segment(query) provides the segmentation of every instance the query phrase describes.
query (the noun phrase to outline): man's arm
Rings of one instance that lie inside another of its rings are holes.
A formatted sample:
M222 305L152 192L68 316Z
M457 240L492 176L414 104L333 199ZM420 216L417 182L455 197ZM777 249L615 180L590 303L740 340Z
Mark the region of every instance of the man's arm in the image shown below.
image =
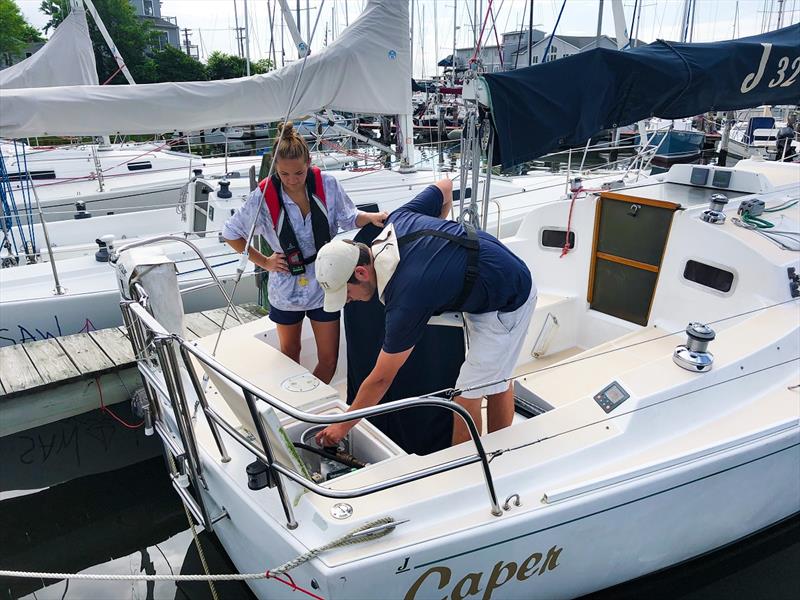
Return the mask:
M443 179L438 181L434 184L442 193L443 198L440 218L444 219L448 218L452 210L453 200L453 184L451 179Z
M348 412L376 405L383 397L393 381L397 373L413 350L413 347L402 352L389 354L381 350L375 366L371 372L361 385L354 401L349 408ZM337 444L357 423L359 419L330 425L316 435L316 441L321 446L332 446Z

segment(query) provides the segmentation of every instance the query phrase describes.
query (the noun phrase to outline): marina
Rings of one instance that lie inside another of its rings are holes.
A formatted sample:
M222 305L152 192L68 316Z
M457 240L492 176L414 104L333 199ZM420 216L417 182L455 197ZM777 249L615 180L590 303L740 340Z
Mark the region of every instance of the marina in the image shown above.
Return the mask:
M789 2L762 2L757 23L749 0L736 3L731 23L694 0L661 7L600 0L579 20L574 3L388 1L342 2L314 7L274 0L234 8L236 55L194 46L165 3L77 0L40 7L52 29L46 43L13 0L1 0L26 28L17 35L43 40L25 59L17 46L0 56L0 260L0 598L340 599L791 598L800 583L800 131L800 10ZM147 67L127 51L137 22Z

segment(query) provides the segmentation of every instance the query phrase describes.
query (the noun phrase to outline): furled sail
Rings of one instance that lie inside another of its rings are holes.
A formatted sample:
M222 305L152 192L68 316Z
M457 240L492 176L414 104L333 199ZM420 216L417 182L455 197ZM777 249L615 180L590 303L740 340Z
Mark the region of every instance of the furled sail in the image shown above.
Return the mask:
M99 135L113 133L129 134L195 130L208 127L249 124L281 120L286 114L300 70L302 73L289 117L306 115L322 109L382 114L406 114L411 112L409 82L411 77L408 4L391 0L371 0L359 18L332 43L304 61L299 60L279 70L262 75L222 81L143 84L132 86L92 86L62 87L39 90L0 90L0 137L12 138L41 135Z
M98 81L95 59L84 8L80 6L73 8L66 18L55 30L51 37L40 50L24 60L0 72L0 90L57 86L97 85ZM4 104L3 112L8 108Z
M563 147L583 144L593 135L604 129L627 125L652 116L671 119L697 115L707 112L748 108L766 104L800 104L800 23L770 33L729 41L709 43L675 43L660 41L627 51L597 49L535 66L504 73L492 73L483 76L489 92L492 116L499 142L501 161L507 168Z

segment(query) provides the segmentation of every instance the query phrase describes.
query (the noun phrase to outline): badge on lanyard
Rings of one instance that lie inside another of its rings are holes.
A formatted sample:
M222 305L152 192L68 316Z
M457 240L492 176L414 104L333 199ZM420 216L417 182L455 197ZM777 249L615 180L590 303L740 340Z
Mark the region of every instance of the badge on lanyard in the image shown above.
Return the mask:
M305 287L309 284L309 280L305 275L301 275L298 280L298 282L301 287Z

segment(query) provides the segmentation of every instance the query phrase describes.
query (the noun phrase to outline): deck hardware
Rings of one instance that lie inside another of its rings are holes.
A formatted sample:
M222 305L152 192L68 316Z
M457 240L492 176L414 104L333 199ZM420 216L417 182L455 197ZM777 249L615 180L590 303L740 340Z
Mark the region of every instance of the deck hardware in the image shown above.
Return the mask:
M229 188L230 182L224 179L219 182L219 189L217 192L217 198L228 199L232 197L232 193Z
M351 505L347 503L341 502L333 505L330 510L331 514L335 519L342 520L349 518L353 513L353 509Z
M268 466L260 460L257 460L247 465L246 470L248 481L248 488L251 490L258 490L263 489L269 486L271 480Z
M701 323L692 322L686 327L687 339L686 344L677 346L673 354L673 361L679 366L687 370L695 372L707 372L712 368L713 360L713 354L707 351L708 346L711 341L715 339L715 332L708 326Z
M795 267L787 267L787 275L790 281L789 285L791 297L794 298L800 297L800 274L798 274Z
M511 510L511 500L514 499L514 506L517 507L521 506L521 502L520 497L518 493L514 493L509 495L504 504L503 507L504 510L507 511Z
M80 220L84 219L91 218L92 214L87 211L86 203L82 200L78 200L75 204L75 208L76 212L72 217L76 220Z
M723 194L711 194L709 208L702 213L701 218L705 222L713 224L723 224L725 221L724 207L729 202L727 196Z
M220 514L215 517L211 518L212 525L213 524L215 524L222 520L226 518L230 518L230 516L226 509L223 507L221 510Z
M409 519L406 519L398 521L393 521L374 526L352 534L351 539L357 540L358 538L366 536L371 536L375 534L384 532L389 533L395 529L397 525L409 522Z
M151 411L149 399L144 388L140 387L133 392L130 399L132 412L135 416L142 419L144 423L144 432L146 436L152 436L154 433L153 419Z

